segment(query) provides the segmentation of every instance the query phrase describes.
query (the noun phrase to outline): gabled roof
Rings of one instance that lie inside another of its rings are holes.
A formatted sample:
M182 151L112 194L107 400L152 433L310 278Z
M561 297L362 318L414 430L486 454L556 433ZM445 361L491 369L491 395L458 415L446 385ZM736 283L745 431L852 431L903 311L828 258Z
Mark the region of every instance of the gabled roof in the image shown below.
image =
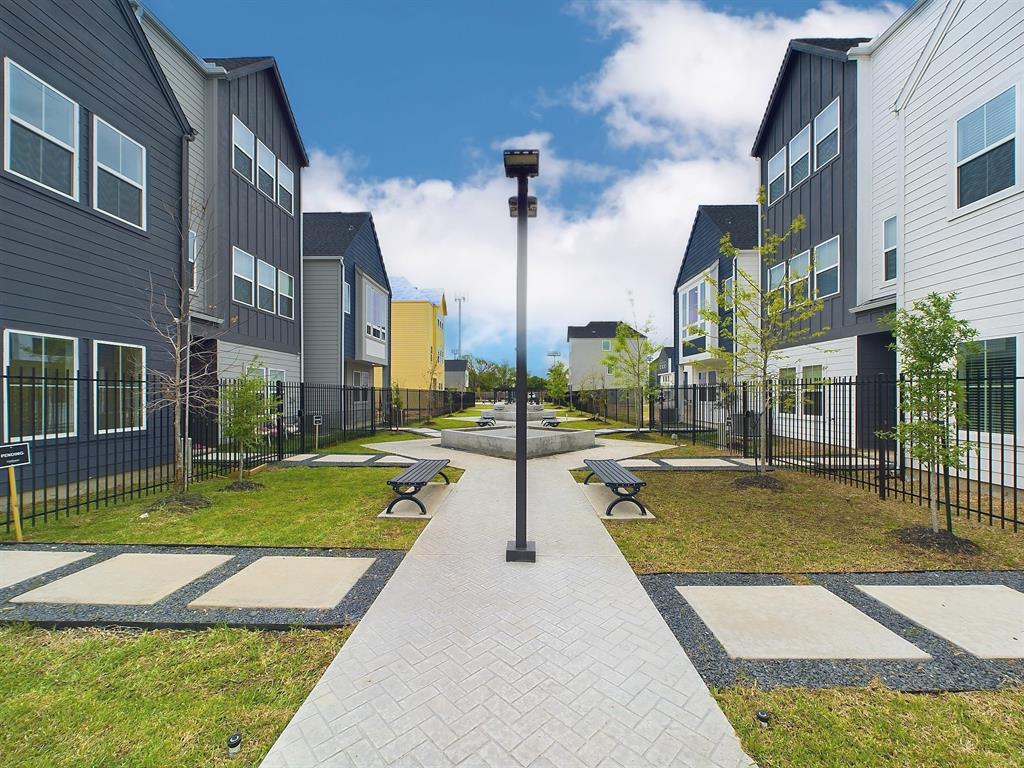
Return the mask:
M303 167L309 167L309 159L281 74L274 57L270 56L258 56L248 57L205 58L207 62L223 68L227 73L227 78L231 80L246 76L264 70L270 70L272 77L276 84L282 101L283 107L301 156L301 163Z
M361 228L372 217L369 212L346 213L342 212L331 212L327 213L303 213L303 248L305 258L327 258L332 257L343 258L349 246Z
M159 64L137 16L128 0L116 0L118 7L122 12L157 82L160 89L169 103L179 125L186 136L193 136L196 132L189 123L185 114L170 85L162 68Z
M751 155L757 157L770 119L774 110L781 88L795 53L805 53L821 57L842 61L850 60L847 53L851 48L869 41L867 37L854 37L850 38L806 38L790 40L752 146Z
M734 246L741 250L750 250L758 247L759 233L758 205L754 204L733 204L731 205L699 205L690 232L677 275L676 286L681 285L687 258L699 218L704 217L718 229L721 236L729 232Z
M442 305L446 315L445 293L438 289L420 288L414 285L407 279L401 276L396 276L392 281L393 301L422 301L437 305Z
M588 339L611 339L615 338L617 328L620 323L619 321L591 321L585 326L569 326L567 333L567 342L575 338ZM627 326L637 338L646 338L646 336L627 325Z

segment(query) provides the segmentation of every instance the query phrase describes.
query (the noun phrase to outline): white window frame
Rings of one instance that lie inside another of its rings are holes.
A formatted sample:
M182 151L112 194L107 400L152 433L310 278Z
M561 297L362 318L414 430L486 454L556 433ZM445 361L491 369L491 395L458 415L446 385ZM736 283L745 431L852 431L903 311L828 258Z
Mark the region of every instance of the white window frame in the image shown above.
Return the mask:
M255 175L255 185L262 194L272 200L276 200L277 194L277 176L278 160L274 152L258 138L256 140L256 149L257 157ZM269 195L259 187L259 172L261 169L266 171L270 176L272 181L272 193ZM264 168L263 162L261 156L264 150L269 155L271 160L269 169Z
M602 340L601 345L602 343L602 351L610 351L611 347L611 341L609 340Z
M346 279L343 283L343 310L345 314L352 314L352 299L351 284Z
M275 189L279 207L290 215L294 216L294 172L282 161L278 158L277 178L277 186ZM279 191L277 187L285 186L291 197L291 207L286 207L281 204ZM288 184L283 184L283 176L287 176L288 180Z
M232 249L232 278L231 293L233 301L246 306L254 307L257 299L257 279L258 277L256 264L257 260L255 256L236 246ZM252 287L252 302L247 302L240 299L235 295L235 277L240 277L250 282ZM239 253L249 258L252 264L252 278L247 278L236 271L236 263Z
M949 184L949 219L953 220L1011 197L1024 191L1024 147L1021 140L1024 134L1021 127L1024 122L1024 98L1021 93L1024 88L1024 80L1016 78L1009 80L1000 80L998 85L979 91L976 96L953 114L949 123L951 180ZM1011 88L1015 88L1015 130L1013 134L976 153L961 160L958 159L957 132L959 122L972 112L1000 95ZM1015 183L1011 186L963 206L959 206L959 167L1010 140L1016 140L1015 151Z
M882 283L889 284L895 282L899 274L899 224L897 215L893 215L884 219L882 223ZM892 278L886 277L886 260L888 252L894 252L895 268L895 273ZM890 221L894 222L894 241L891 245L886 242L886 226Z
M147 371L147 349L141 345L101 340L94 340L92 344L92 375L93 379L92 388L93 403L92 408L93 433L97 435L146 431L148 425L148 419L146 403L148 382ZM102 345L138 349L142 350L142 369L143 373L141 382L142 412L142 425L138 427L100 429L98 423L99 390L98 367L98 347Z
M229 160L232 171L242 178L247 180L251 184L255 184L254 179L257 165L256 152L256 140L255 133L236 115L232 113L232 145L231 156ZM251 161L251 169L249 177L243 175L235 168L234 159L234 150L237 146L242 152L248 156ZM253 139L248 150L238 142L238 128L241 127Z
M799 412L802 418L813 419L824 419L824 394L825 366L821 364L802 365L800 371L798 403L799 401ZM808 412L806 406L806 394L817 391L821 396L821 413ZM818 369L818 378L811 379L806 372L810 369Z
M793 286L797 284L801 281L805 283L805 299L812 299L810 280L811 274L811 255L810 248L793 256L787 261L785 285L786 285L786 295L787 305L793 306ZM792 266L793 261L806 255L806 270L802 276L798 277L794 277Z
M799 413L799 405L800 399L797 392L798 370L795 365L787 365L779 368L777 372L777 380L779 392L776 404L777 414L781 417L797 417ZM784 372L792 372L791 378L782 376ZM787 405L786 398L787 394L792 398L792 402Z
M4 171L36 186L77 202L80 198L79 179L80 108L78 103L8 57L4 57L4 114L3 133L5 141L4 154ZM73 132L74 144L70 145L10 113L11 68L15 68L72 104L74 128ZM67 150L72 153L72 194L68 194L15 171L11 167L11 153L12 145L9 126L12 121Z
M708 298L706 285L707 273L700 274L698 279L691 281L679 289L680 333L681 340L688 341L708 334L707 321L699 313L707 306ZM697 319L693 324L698 330L691 333L689 318L689 293L695 289L697 293ZM695 353L691 350L690 355Z
M839 234L814 246L812 255L813 263L814 282L813 287L815 300L827 298L841 294L842 288L841 278L842 250ZM817 252L819 248L832 242L836 240L837 246L837 259L835 265L819 270L817 262ZM835 292L821 295L818 294L818 274L834 269L837 271L837 288Z
M277 273L277 314L281 317L289 319L294 319L294 276L278 268ZM286 297L290 299L292 303L292 310L291 314L286 314L281 311L281 297ZM282 277L288 279L291 284L289 292L284 291L282 285Z
M809 123L788 142L787 167L787 174L788 187L791 190L808 180L814 171L810 155L811 149L811 127ZM806 156L808 160L807 175L799 181L794 183L792 176L792 170L795 163ZM804 134L806 134L806 151L802 154L794 158L793 151L794 143Z
M191 266L191 278L190 291L194 293L197 289L197 264L198 234L196 230L190 229L188 233L188 245L187 249L188 255L188 261Z
M3 334L3 366L1 370L5 373L9 373L11 365L10 338L12 334L59 339L73 342L74 358L74 367L72 379L73 385L73 402L71 411L74 415L75 430L64 433L48 433L39 435L11 437L9 430L9 404L7 399L9 387L9 379L4 379L4 386L0 387L0 401L3 405L2 415L3 425L3 433L6 441L16 440L22 442L51 439L62 437L77 437L80 417L78 397L79 353L79 342L77 338L55 334L12 328L6 328Z
M978 429L958 429L958 433L963 440L973 440L982 444L986 441L992 441L993 449L1002 436L1009 436L1020 433L1022 420L1021 395L1018 386L1014 403L1014 418L1012 426L1013 432L1004 432ZM994 335L974 339L973 343L980 348L986 348L986 342L997 341L1009 338L1014 339L1014 360L1015 364L1014 381L1021 375L1021 356L1022 350L1020 338L1018 334L1011 333L1007 335ZM966 416L968 392L965 387L963 405ZM990 428L992 422L990 413L988 419ZM990 385L986 385L986 393Z
M92 205L93 209L103 215L141 231L147 231L147 155L145 146L138 142L97 115L93 115L92 132ZM118 171L100 163L97 150L98 136L98 127L100 123L141 150L141 169L142 181L141 185ZM101 169L108 173L140 190L141 194L141 224L137 224L100 208L98 204L98 186L99 170Z
M363 309L364 325L364 333L367 338L386 343L389 329L386 325L380 325L370 322L369 313L370 306L366 299L368 289L375 291L382 295L386 306L389 299L388 292L370 280L364 279L364 305ZM379 331L379 337L372 334L373 329ZM387 322L387 316L384 321Z
M813 154L813 171L816 171L840 157L841 153L841 137L842 123L840 98L838 95L816 115L813 121L812 150ZM818 157L818 147L821 139L825 138L833 132L830 129L824 136L819 138L819 131L818 122L821 117L833 104L836 104L836 154L831 158L823 162L819 162Z
M257 309L262 312L273 314L277 314L277 270L275 266L268 262L262 259L257 259L256 270L256 285L255 304ZM264 288L269 288L272 292L272 305L269 310L261 306L259 291ZM272 272L270 285L263 282L262 267L267 267Z
M768 268L767 273L766 285L767 293L771 293L773 291L780 290L784 292L784 300L787 287L787 270L786 261L782 260ZM774 288L771 287L772 281L772 272L781 269L781 278L778 285Z
M786 146L784 146L773 155L768 161L767 167L768 181L766 186L767 200L769 206L773 204L785 196L788 190L788 183L787 164L786 160L787 154ZM780 178L783 178L783 188L777 197L772 197L771 190L773 182ZM781 170L772 177L772 166L781 156Z

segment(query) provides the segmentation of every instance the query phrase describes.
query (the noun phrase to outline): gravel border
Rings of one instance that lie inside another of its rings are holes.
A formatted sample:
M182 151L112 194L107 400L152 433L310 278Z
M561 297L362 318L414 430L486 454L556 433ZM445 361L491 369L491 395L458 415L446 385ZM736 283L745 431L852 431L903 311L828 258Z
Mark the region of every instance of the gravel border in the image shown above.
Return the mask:
M63 551L92 551L93 555L60 568L0 590L0 624L25 622L46 627L79 627L198 628L219 625L260 629L333 628L355 624L361 619L400 564L405 554L403 550L281 547L243 547L208 545L3 544L0 550ZM274 609L188 609L187 604L260 558L272 555L299 557L374 557L375 561L338 604L329 610ZM217 554L232 556L230 560L152 605L79 605L11 603L12 597L127 552L139 553Z
M822 688L846 686L865 686L876 680L894 690L914 692L989 690L1024 682L1024 660L1000 660L980 659L920 626L857 589L854 584L933 585L1001 584L1024 592L1024 571L939 571L933 572L881 573L805 574L812 583L820 585L932 656L929 661L871 660L766 660L732 659L675 587L697 585L787 585L793 583L781 574L744 574L738 573L641 575L637 577L708 686L727 687L755 682L760 688L791 687Z

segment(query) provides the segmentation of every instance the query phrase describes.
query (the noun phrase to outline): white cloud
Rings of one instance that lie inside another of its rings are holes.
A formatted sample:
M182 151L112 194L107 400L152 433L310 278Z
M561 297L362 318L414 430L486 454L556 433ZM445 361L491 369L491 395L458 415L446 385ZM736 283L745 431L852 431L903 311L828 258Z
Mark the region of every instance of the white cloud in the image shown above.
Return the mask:
M466 180L389 178L382 180L362 179L347 159L315 151L303 179L306 210L372 210L390 274L403 275L419 286L444 288L449 297L464 292L464 351L502 348L505 359L513 359L515 226L508 216L506 200L515 189L503 176L498 148L519 144L541 147L542 174L535 186L541 202L541 215L530 223L530 305L531 353L564 342L565 326L595 319L629 319L628 290L634 294L641 323L649 313L656 321L658 341L671 340L671 290L697 204L752 201L757 171L747 152L788 40L792 37L875 35L899 12L895 6L859 11L829 1L796 20L761 14L745 18L714 12L692 2L629 2L610 0L602 4L597 24L607 33L621 35L622 41L595 76L577 90L575 104L605 118L611 142L649 146L652 158L638 168L618 171L562 155L557 138L542 132L495 142L494 161ZM571 212L550 204L558 188L570 180L608 184L590 211Z

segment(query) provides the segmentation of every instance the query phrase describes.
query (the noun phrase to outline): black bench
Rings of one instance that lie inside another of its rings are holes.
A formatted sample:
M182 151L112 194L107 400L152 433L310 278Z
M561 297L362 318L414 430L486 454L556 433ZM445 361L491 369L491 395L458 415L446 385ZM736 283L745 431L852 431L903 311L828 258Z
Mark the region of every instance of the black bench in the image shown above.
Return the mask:
M494 417L488 416L483 416L476 422L479 427L495 426L495 421Z
M641 502L636 497L637 493L647 484L614 460L607 460L585 459L584 464L590 471L583 483L588 484L590 479L596 475L617 497L607 506L606 515L611 517L613 508L622 502L631 501L639 507L642 515L646 515L647 511Z
M556 417L546 417L542 419L542 427L558 427L560 423Z
M412 501L418 505L422 514L426 515L426 509L421 500L415 498L416 494L436 476L440 474L446 485L451 483L442 470L451 462L447 459L424 459L417 462L386 483L399 495L390 502L386 510L386 514L390 514L397 503L404 500Z

